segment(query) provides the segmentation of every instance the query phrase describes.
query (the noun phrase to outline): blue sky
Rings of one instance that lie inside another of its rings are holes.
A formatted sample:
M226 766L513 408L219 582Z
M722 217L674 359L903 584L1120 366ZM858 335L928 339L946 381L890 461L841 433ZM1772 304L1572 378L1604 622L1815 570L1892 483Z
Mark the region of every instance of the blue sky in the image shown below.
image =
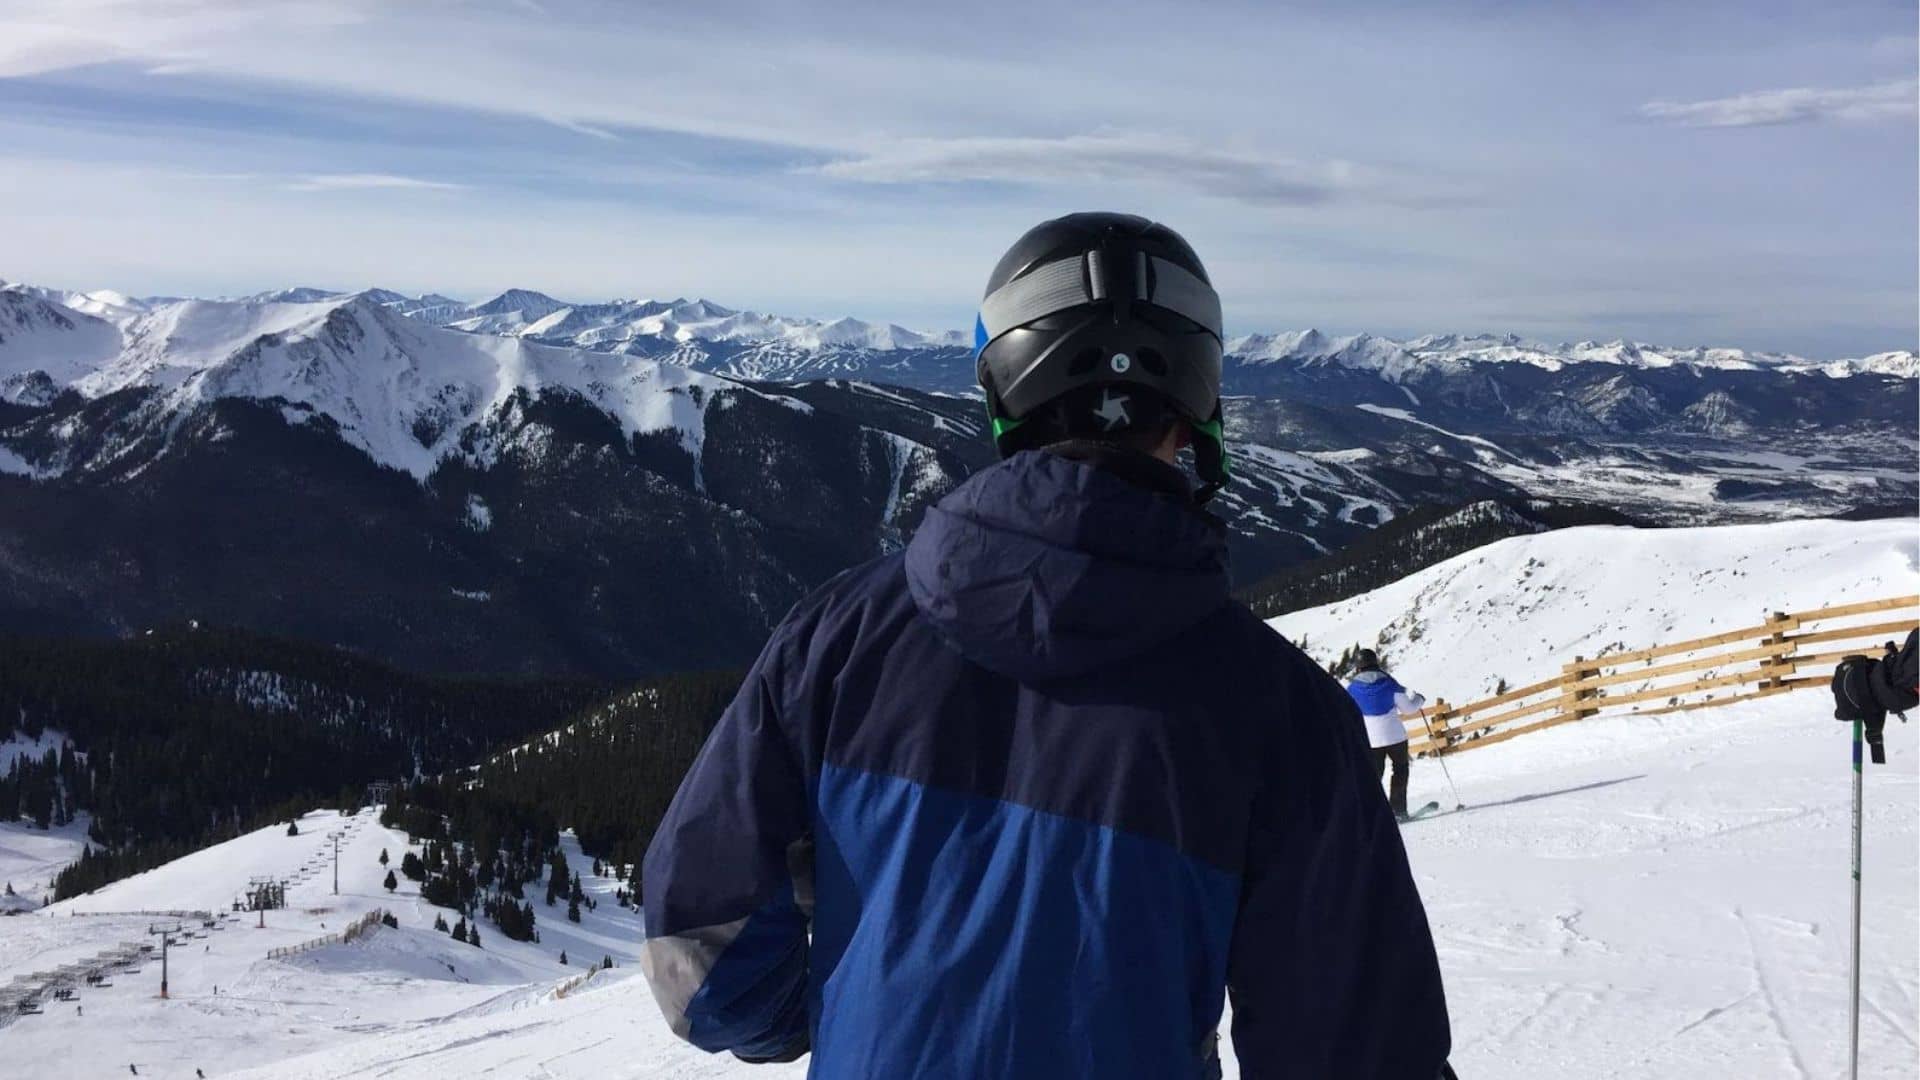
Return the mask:
M1068 209L1116 208L1154 215L1184 232L1210 265L1234 332L1312 326L1335 332L1510 331L1549 339L1614 338L1781 349L1823 358L1914 346L1920 333L1915 8L1904 3L1601 3L1003 4L585 3L556 0L305 0L0 0L0 278L147 294L222 294L295 284L433 291L475 298L517 285L576 299L700 294L734 306L953 329L966 325L993 260L1026 225Z

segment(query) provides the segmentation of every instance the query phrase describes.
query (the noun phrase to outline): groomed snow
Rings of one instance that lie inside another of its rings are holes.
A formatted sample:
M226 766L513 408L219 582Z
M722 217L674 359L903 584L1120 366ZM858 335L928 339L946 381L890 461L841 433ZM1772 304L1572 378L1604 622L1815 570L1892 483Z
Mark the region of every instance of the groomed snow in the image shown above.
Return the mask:
M152 941L148 928L177 922L154 912L206 909L220 918L221 930L202 931L197 920L184 924L201 935L176 946L169 962L171 1001L158 1001L158 955L136 972L115 974L110 989L83 988L76 1003L47 1002L45 1015L24 1017L0 1029L10 1076L46 1077L127 1075L131 1064L144 1076L191 1077L197 1067L212 1076L316 1051L331 1051L380 1034L444 1026L457 1017L509 1014L530 1006L609 955L614 961L613 977L638 970L639 915L613 903L620 881L595 875L570 833L562 843L596 908L570 924L563 903L548 909L540 892L532 893L541 942L513 943L484 921L480 949L431 929L436 914L454 915L421 902L416 885L401 877L394 895L381 888L386 869L376 859L384 847L395 870L408 847L405 835L379 827L374 810L347 817L326 810L302 816L299 836L288 837L280 823L31 914L0 919L0 982L90 957L123 942ZM266 952L333 933L374 907L392 911L402 927L281 960L266 960ZM288 908L266 913L262 930L254 913L232 913L232 902L255 875L289 879ZM340 831L340 894L333 895L331 832Z

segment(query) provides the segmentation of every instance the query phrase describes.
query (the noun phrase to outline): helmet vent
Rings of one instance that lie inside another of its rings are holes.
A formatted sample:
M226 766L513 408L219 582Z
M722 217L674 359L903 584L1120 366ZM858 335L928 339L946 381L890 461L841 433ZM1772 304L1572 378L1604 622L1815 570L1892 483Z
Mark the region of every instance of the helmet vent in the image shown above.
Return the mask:
M1164 378L1168 376L1169 368L1166 360L1163 354L1154 348L1137 348L1134 353L1134 358L1137 363L1156 378Z
M1081 376L1089 374L1099 367L1105 352L1099 347L1086 347L1076 353L1067 367L1068 376Z

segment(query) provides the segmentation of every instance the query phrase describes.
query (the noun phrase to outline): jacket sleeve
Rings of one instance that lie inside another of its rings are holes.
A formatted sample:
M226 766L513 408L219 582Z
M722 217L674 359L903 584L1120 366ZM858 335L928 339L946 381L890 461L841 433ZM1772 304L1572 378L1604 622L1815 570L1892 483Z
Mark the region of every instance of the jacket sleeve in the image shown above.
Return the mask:
M1869 682L1873 695L1882 707L1895 712L1905 712L1916 707L1916 684L1920 682L1920 628L1910 632L1903 646L1898 651L1882 660L1870 675Z
M726 1050L747 1061L790 1061L807 1051L809 1032L807 1009L809 883L796 880L789 865L804 866L809 817L805 772L782 724L784 684L793 662L787 655L785 625L774 636L703 747L652 840L642 865L646 942L641 963L656 1000L675 1033L706 1052Z
M1292 679L1290 715L1279 725L1265 792L1257 796L1229 965L1234 1045L1246 1080L1299 1076L1337 1076L1351 1080L1419 1080L1440 1075L1450 1049L1450 1029L1441 977L1427 918L1395 822L1367 760L1356 708L1335 682L1316 671L1302 671Z
M1406 688L1395 680L1395 689L1394 704L1397 712L1404 717L1416 716L1421 708L1425 705L1426 700L1423 695Z

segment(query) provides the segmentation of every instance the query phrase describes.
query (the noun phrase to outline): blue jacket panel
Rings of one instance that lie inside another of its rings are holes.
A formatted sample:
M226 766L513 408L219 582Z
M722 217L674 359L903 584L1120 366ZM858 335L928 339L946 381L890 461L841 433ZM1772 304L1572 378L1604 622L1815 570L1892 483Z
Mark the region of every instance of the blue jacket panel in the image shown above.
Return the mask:
M1242 1076L1435 1077L1449 1047L1444 999L1427 923L1392 819L1366 757L1353 703L1337 683L1228 597L1223 535L1211 518L1102 468L1048 453L1027 453L975 476L932 511L907 552L843 574L795 610L777 631L691 771L651 846L644 867L648 977L671 1024L698 1046L768 1060L813 1050L813 1075L825 1077L1200 1077L1212 1074L1211 1037L1229 991Z
M1388 716L1396 713L1395 697L1407 691L1390 674L1375 670L1361 673L1347 683L1347 690L1363 716Z

